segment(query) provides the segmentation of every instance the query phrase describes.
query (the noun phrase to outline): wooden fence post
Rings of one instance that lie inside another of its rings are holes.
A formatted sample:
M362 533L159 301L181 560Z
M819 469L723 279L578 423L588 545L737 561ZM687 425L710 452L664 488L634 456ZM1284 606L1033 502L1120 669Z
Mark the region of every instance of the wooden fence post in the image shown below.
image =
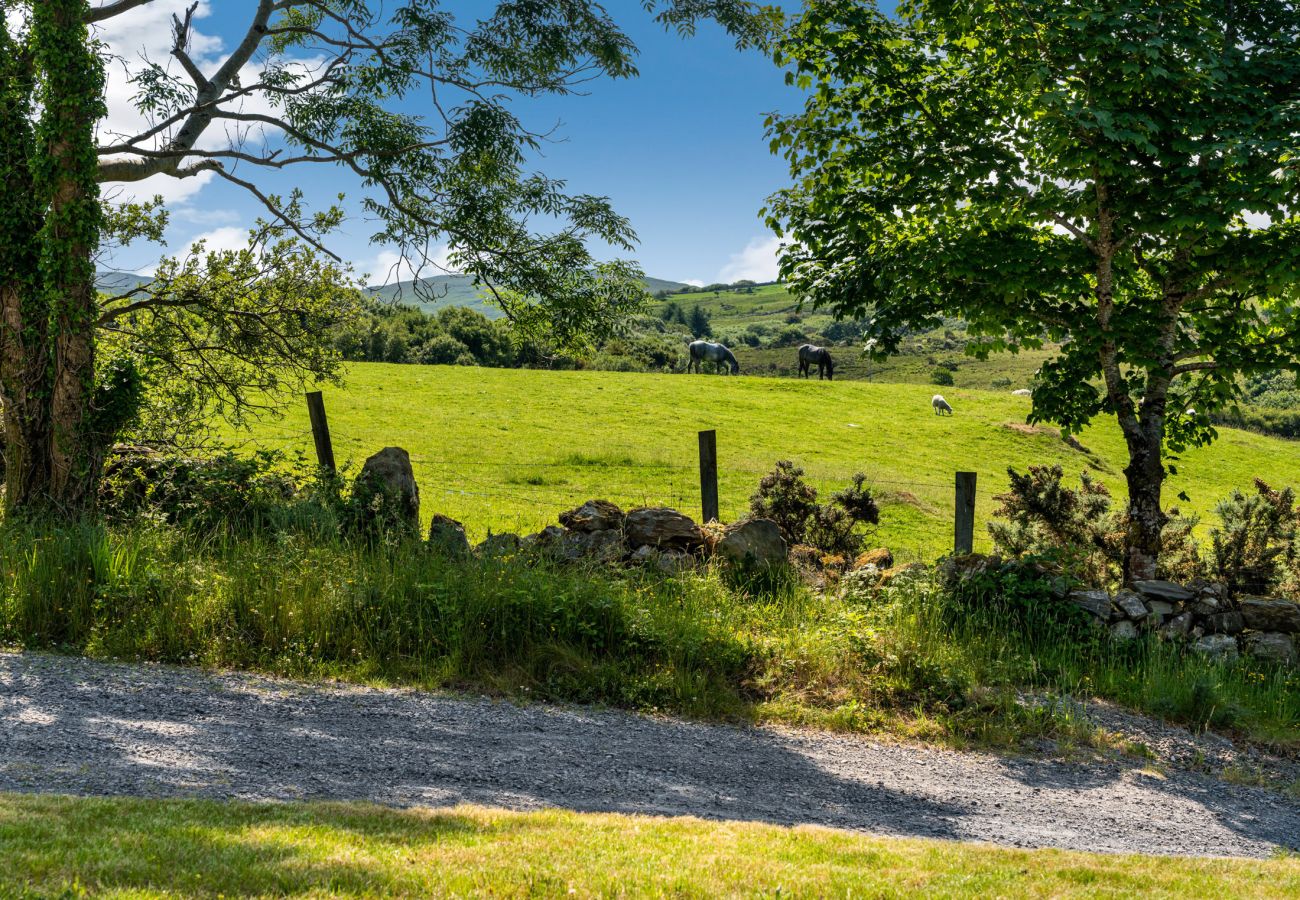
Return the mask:
M954 551L958 554L971 554L973 550L976 492L976 472L957 472L955 484L955 510Z
M336 473L336 467L328 425L321 391L306 393L307 403L317 458L319 466L332 475Z
M717 473L716 430L699 431L700 479L703 520L705 523L719 520L719 499Z

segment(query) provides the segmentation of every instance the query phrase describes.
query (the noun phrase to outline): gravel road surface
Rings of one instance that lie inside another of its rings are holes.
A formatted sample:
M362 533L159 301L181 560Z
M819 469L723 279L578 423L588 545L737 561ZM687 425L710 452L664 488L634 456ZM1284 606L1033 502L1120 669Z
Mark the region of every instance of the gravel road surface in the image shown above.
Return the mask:
M441 806L463 802L520 809L544 807L792 824L807 823L887 834L1095 851L1228 856L1268 856L1279 848L1300 849L1300 804L1264 788L1236 786L1182 770L1160 774L1117 762L1085 764L880 744L853 737L769 728L742 729L582 708L513 704L409 691L309 685L251 676L166 667L121 665L37 654L0 654L0 791L271 800L366 800L393 805Z

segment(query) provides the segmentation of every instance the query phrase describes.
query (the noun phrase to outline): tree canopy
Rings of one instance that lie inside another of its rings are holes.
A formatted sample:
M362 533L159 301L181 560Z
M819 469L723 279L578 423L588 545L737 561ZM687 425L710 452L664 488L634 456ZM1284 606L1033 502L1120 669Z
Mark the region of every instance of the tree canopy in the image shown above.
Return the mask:
M78 511L91 504L103 450L138 411L143 388L154 375L190 398L180 408L196 412L195 401L240 414L254 396L300 377L330 375L336 364L327 333L357 300L342 289L351 274L330 250L330 233L344 221L341 200L270 189L272 173L314 166L349 173L374 242L397 247L417 274L433 263L438 246L450 245L450 264L486 288L521 330L570 346L611 331L646 299L637 267L625 262L596 263L586 247L592 239L630 250L636 235L605 197L577 193L533 168L534 153L549 136L528 128L517 107L534 97L573 94L593 79L634 77L637 48L596 0L495 0L476 18L455 15L438 0L253 0L239 7L244 29L217 61L194 51L196 1L173 17L168 57L153 60L97 40L99 26L160 0L5 0L0 48L0 396L5 410L6 504ZM244 252L194 252L163 265L153 283L106 300L95 291L95 254L107 242L159 237L167 212L154 202L112 203L99 186L206 174L248 192L265 210ZM742 47L765 39L780 15L747 0L639 0L640 12L685 35L707 18L725 27ZM136 126L108 119L104 91L107 65L120 65L130 72Z
M770 199L768 221L788 239L781 274L803 295L843 316L858 317L874 307L867 333L879 355L892 352L906 329L934 327L945 314L967 320L977 355L1059 342L1060 352L1040 371L1031 416L1077 430L1101 414L1115 415L1129 446L1129 576L1150 578L1158 555L1165 453L1214 438L1209 413L1235 399L1241 374L1300 366L1296 281L1300 276L1297 149L1300 121L1300 10L1282 0L1193 0L1174 4L1093 0L1027 6L995 0L908 0L892 18L863 0L809 0L775 53L791 81L809 92L803 112L769 120L773 150L788 158L795 185Z

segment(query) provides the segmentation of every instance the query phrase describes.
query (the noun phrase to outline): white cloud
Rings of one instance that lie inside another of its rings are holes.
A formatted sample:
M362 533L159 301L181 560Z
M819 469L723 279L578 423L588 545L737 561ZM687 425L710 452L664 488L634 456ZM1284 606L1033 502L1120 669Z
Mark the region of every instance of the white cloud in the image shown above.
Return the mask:
M703 280L695 279L685 279L682 283L692 286L697 287L701 287L705 286L705 282Z
M133 99L140 89L130 81L152 61L167 70L179 83L189 83L179 63L171 56L173 16L182 18L193 0L155 0L105 21L96 30L96 36L106 43L113 57L108 67L106 90L107 114L97 128L101 147L136 135L150 128L149 120L134 106ZM160 175L140 182L111 185L124 201L146 199L160 194L168 204L181 203L195 196L217 176L206 172L182 180ZM259 124L252 126L219 123L209 127L195 145L201 150L221 150L237 145L254 154L279 136L279 129ZM228 57L222 38L202 32L202 21L212 15L212 0L202 0L195 10L189 36L188 52L198 68L207 73L215 71ZM264 94L255 94L239 99L233 107L245 113L271 114L275 112ZM249 64L240 69L239 82L246 85L256 83L262 77L259 65ZM324 64L324 57L292 61L306 73ZM171 138L174 127L142 144L155 150Z
M731 283L743 279L758 282L768 282L777 280L779 273L777 256L781 246L780 239L773 237L757 237L751 240L742 251L732 255L719 273L718 282Z
M1270 227L1273 223L1272 217L1268 214L1249 211L1243 214L1243 218L1247 228L1253 230L1265 229Z
M357 271L368 285L384 285L447 274L458 274L450 264L449 257L451 251L449 245L439 245L431 249L428 263L422 266L418 262L414 267L396 251L383 249L371 262L355 266Z
M249 245L248 229L232 226L219 228L197 235L185 244L187 250L192 249L195 244L202 241L206 252L236 251L246 249Z

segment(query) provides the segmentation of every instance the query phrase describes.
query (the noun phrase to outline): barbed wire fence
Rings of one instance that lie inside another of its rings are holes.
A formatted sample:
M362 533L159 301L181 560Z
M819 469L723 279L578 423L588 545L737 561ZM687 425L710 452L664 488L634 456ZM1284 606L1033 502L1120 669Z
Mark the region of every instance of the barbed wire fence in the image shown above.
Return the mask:
M519 513L519 526L530 528L555 521L560 512L597 497L629 506L669 506L705 521L720 517L719 498L725 496L732 502L721 505L732 511L747 504L759 481L773 469L719 462L712 432L700 432L700 459L689 462L654 461L648 462L597 453L574 452L565 458L530 461L499 461L460 455L409 453L412 465L425 476L420 493L435 507L442 505L434 497L455 501L471 498L501 508L507 504ZM987 504L1001 491L978 485L974 472L958 472L950 482L936 479L900 479L892 473L876 475L868 465L853 471L834 471L808 461L804 477L818 489L847 485L858 470L865 475L865 483L880 500L914 506L927 516L944 518L944 506L953 516L953 550L968 553L974 549L977 500ZM315 448L317 465L337 474L340 468L335 459L335 446L347 470L380 449L358 436L332 433L319 395L308 404L309 420L307 427L265 420L258 427L275 435L278 444L301 447L305 459L308 448ZM920 559L924 552L919 544L910 549ZM499 511L483 518L503 519Z

